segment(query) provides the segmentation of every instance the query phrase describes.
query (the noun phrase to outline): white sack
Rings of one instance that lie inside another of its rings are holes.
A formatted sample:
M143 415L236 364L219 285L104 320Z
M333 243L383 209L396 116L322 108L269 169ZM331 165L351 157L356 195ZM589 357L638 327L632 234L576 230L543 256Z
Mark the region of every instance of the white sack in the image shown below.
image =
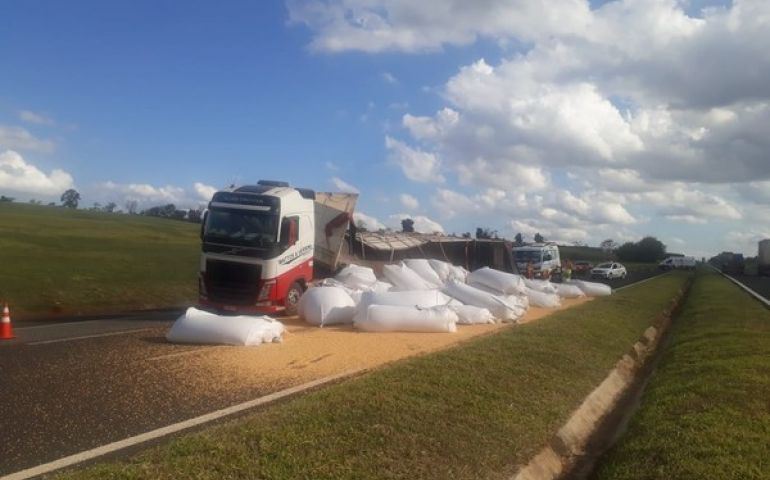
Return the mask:
M242 346L250 346L273 342L280 342L285 329L284 325L268 316L226 316L218 315L191 307L176 320L165 337L169 342L178 343L223 344Z
M457 314L447 307L437 307L422 309L416 307L389 305L370 305L364 317L354 323L355 328L365 331L374 332L388 332L392 331L415 332L456 332Z
M349 294L343 288L328 286L309 288L300 299L300 305L297 311L301 312L301 317L308 323L320 326L347 323L351 323L356 310L356 304Z
M468 274L467 282L476 285L483 285L496 291L507 295L514 294L520 294L524 293L526 287L521 276L489 268L490 267L483 267Z
M546 280L527 279L522 277L524 283L528 288L545 293L553 294L557 293L556 287L550 281Z
M529 288L527 288L527 296L529 300L529 304L533 306L545 308L558 308L561 304L560 299L558 295L551 293L546 293Z
M382 293L390 291L393 287L393 285L387 282L382 281L378 280L371 288L370 290L375 292Z
M419 276L419 275L404 264L398 265L383 265L383 272L387 280L393 284L393 290L401 291L422 290L428 290L434 288Z
M468 272L462 267L456 266L448 262L435 259L429 259L428 261L443 283L454 280L465 282Z
M371 268L350 264L343 268L334 278L349 288L357 290L367 289L377 282L377 279L374 272Z
M371 291L363 293L357 308L354 321L362 319L366 314L367 310L370 305L381 305L404 306L427 308L444 305L448 305L453 299L438 290L417 290L415 291L399 291L377 292Z
M515 320L524 314L526 310L519 302L509 300L514 297L503 298L463 283L452 281L444 287L443 292L467 305L472 305L477 307L486 308L493 314L495 318L502 320Z
M490 311L486 308L477 307L472 305L451 305L448 307L457 314L458 318L457 324L494 324L495 322L494 317Z
M444 283L430 264L428 260L424 259L406 259L402 262L433 287L437 288L443 285Z
M591 282L580 280L571 280L570 283L578 286L583 292L587 296L604 296L611 295L612 291L611 287L607 285L601 283L595 282Z
M564 298L575 298L584 297L585 295L581 289L576 285L571 284L567 283L554 283L553 285L556 287L558 296Z

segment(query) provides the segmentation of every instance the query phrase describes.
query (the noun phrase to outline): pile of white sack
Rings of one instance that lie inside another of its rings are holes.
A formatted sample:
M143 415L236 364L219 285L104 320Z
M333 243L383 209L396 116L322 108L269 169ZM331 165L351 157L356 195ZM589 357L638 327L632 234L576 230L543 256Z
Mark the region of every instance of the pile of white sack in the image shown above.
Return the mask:
M252 346L264 343L281 342L285 328L282 323L268 316L222 316L191 307L176 320L166 337L169 342L176 343L209 344L221 344L241 346Z
M545 308L558 308L562 298L608 295L612 292L606 285L576 280L568 283L558 284L543 280L530 280L517 275L485 267L471 272L447 262L433 259L408 259L400 263L383 267L383 279L378 279L371 268L351 264L342 269L334 278L324 279L304 293L299 303L299 315L308 323L319 326L352 323L356 329L365 331L454 332L457 325L503 322L515 322L525 314L530 305Z

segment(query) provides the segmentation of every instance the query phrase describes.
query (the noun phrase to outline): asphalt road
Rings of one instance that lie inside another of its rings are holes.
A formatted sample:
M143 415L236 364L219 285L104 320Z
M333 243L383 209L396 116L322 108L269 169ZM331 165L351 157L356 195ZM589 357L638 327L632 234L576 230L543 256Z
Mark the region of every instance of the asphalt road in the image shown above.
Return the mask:
M653 266L629 271L625 279L611 279L611 280L596 278L589 278L588 274L582 275L574 275L573 278L577 279L603 283L610 286L615 289L629 285L667 272L660 270Z
M766 299L770 301L770 277L764 276L764 277L745 275L729 275L742 283Z

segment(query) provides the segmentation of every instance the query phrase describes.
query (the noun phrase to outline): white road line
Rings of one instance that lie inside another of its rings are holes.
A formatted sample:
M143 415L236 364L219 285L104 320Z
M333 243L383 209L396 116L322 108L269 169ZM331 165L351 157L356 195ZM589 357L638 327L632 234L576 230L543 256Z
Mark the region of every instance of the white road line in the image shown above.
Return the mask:
M110 332L99 334L95 334L82 336L48 340L24 343L30 346L50 344L81 340L85 339L96 338L120 335L124 334L141 332L145 331L156 330L156 328L143 328L143 329L121 330L123 331Z
M45 474L89 460L139 444L175 433L276 401L318 386L348 377L364 371L365 369L358 369L326 377L293 387L229 407L141 434L72 455L44 464L0 477L0 480L23 480Z

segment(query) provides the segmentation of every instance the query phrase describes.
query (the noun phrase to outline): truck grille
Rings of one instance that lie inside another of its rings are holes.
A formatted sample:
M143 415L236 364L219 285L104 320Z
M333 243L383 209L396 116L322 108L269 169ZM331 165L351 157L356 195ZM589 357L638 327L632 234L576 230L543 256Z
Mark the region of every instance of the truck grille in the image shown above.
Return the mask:
M209 300L218 303L233 305L252 305L256 302L259 291L259 283L261 276L261 266L242 263L208 259L206 263L205 281Z

